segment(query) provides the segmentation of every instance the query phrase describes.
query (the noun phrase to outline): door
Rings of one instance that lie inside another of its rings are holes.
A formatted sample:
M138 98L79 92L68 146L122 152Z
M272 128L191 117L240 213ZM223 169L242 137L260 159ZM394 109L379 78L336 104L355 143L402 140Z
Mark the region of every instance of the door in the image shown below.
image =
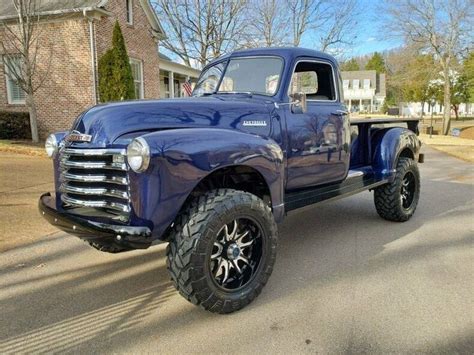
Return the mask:
M334 68L330 62L307 60L300 60L296 64L289 89L290 101L292 93L305 92L307 100L307 112L297 112L292 105L289 106L286 117L287 133L287 190L302 188L339 181L345 178L349 167L350 123L345 107L341 102L340 93L336 83L336 75Z

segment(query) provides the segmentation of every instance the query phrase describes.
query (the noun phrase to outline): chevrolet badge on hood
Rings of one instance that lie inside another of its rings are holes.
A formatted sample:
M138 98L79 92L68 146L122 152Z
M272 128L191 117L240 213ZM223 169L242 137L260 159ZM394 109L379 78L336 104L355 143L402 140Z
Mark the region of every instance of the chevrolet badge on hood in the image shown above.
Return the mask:
M92 140L92 136L91 135L83 134L75 130L70 132L65 139L68 142L89 142Z

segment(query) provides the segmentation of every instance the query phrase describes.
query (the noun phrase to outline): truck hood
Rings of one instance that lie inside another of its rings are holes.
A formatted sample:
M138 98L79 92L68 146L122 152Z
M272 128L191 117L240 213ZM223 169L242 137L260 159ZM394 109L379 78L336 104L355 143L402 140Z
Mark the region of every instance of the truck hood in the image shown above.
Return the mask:
M73 124L73 130L92 136L92 141L88 143L73 143L72 145L78 147L106 147L112 145L122 145L126 143L127 137L131 137L157 130L184 128L211 127L235 129L264 136L268 136L272 130L272 122L269 111L273 109L273 101L260 98L254 98L244 94L240 95L216 95L208 97L187 98L163 100L148 100L128 101L98 105L93 107L79 116Z

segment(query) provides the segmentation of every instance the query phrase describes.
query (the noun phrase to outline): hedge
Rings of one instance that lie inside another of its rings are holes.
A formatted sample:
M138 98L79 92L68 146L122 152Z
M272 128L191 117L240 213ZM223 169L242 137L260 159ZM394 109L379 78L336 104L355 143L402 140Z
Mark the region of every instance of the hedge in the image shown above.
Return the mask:
M29 119L29 113L25 112L14 112L0 111L0 139L31 139L31 133Z

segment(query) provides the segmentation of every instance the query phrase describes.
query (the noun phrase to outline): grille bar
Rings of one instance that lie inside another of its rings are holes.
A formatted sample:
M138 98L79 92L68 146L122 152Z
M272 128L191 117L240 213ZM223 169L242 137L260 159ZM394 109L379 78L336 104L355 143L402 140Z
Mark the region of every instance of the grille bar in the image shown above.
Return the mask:
M110 176L105 175L101 174L91 174L83 175L73 174L67 172L63 174L63 179L67 181L87 182L91 183L95 182L99 182L115 184L124 185L128 185L128 180L126 177Z
M123 163L110 163L90 161L72 161L67 158L61 158L60 163L61 167L64 168L90 169L97 169L116 170L120 170L127 171L127 166Z
M125 150L121 149L76 149L66 148L61 150L59 160L60 169L61 197L65 208L93 208L82 212L94 214L94 209L112 218L128 219L130 210L129 183L127 171L128 167L125 161Z
M124 149L101 149L103 148L97 149L78 149L66 148L62 150L62 155L67 155L88 156L93 156L114 155L120 155L124 156L126 154L126 150Z
M126 191L122 191L113 189L100 188L84 187L79 187L67 185L61 185L61 191L63 192L82 195L87 195L106 196L115 197L117 198L128 199L128 194Z
M82 207L104 208L108 208L127 213L130 212L130 207L126 205L118 203L112 202L102 201L84 200L73 198L63 194L61 198L63 202Z

